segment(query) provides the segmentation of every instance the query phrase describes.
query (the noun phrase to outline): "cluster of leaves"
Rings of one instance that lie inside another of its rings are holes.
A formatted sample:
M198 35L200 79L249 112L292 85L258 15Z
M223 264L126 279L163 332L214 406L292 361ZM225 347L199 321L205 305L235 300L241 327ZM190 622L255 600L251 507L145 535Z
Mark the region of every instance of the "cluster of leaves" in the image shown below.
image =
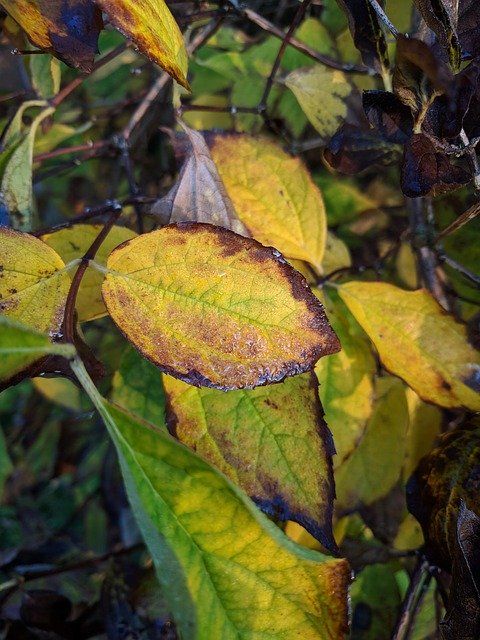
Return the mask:
M3 1L4 58L22 71L4 78L0 229L0 455L1 596L4 638L141 638L283 638L340 639L423 638L477 638L480 632L479 469L480 354L474 345L478 329L478 207L475 190L480 180L476 156L480 9L475 2L419 1L413 6L414 26L410 25L411 2L385 8L371 0L249 6L223 2L172 3L175 19L162 0L70 0L66 5L39 0ZM116 29L138 48L133 51Z

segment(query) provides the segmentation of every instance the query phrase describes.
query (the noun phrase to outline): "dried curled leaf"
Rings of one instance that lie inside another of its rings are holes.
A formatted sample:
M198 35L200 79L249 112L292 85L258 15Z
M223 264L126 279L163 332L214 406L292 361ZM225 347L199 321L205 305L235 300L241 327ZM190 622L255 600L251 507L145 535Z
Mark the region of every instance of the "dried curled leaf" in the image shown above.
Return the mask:
M188 65L188 58L182 34L168 7L163 0L96 0L97 3L108 16L112 25L133 42L140 52L158 64L180 84L189 90L189 85L186 77Z
M253 237L263 244L276 246L287 258L305 260L320 270L326 242L326 219L323 198L300 159L289 156L279 147L268 140L244 135L214 136L211 148L212 156L239 217Z
M279 381L286 377L311 369L318 358L339 348L338 340L329 325L321 305L311 292L304 278L284 261L279 252L222 228L199 223L180 223L136 238L123 244L112 252L107 263L108 270L102 291L107 309L115 322L137 349L166 372L191 384L227 389L247 388Z
M65 264L57 253L40 240L28 234L15 231L4 227L0 227L0 313L14 319L35 330L53 335L59 332L63 319L64 308L71 280L65 268Z
M0 4L23 29L33 44L39 48L52 53L69 65L87 73L92 70L95 55L98 50L98 37L103 25L100 9L90 0L0 0Z
M405 380L422 399L446 407L467 407L473 410L480 410L479 378L480 368L480 354L468 342L465 327L444 311L426 290L406 291L387 283L350 282L339 287L340 296L376 346L383 364L387 369Z
M224 227L245 236L249 235L245 227L239 219L211 157L209 149L202 135L182 124L191 145L191 150L182 168L177 181L168 194L153 204L148 212L159 217L162 224L175 223L185 221L191 221L208 223Z
M299 523L326 547L332 550L336 549L331 527L334 492L331 458L334 451L331 435L323 419L316 377L311 373L286 379L283 383L250 390L236 390L227 394L215 389L198 389L168 376L163 377L168 404L167 419L169 428L176 437L222 471L244 490L265 512L281 521L292 520Z
M104 226L100 224L80 224L42 235L41 239L61 256L66 263L76 259L82 258ZM101 287L103 280L103 274L96 269L89 267L82 279L76 302L76 308L80 322L96 319L105 315L106 311L101 294ZM95 256L95 262L102 265L106 263L107 257L116 246L136 236L135 232L125 227L113 226L97 252Z

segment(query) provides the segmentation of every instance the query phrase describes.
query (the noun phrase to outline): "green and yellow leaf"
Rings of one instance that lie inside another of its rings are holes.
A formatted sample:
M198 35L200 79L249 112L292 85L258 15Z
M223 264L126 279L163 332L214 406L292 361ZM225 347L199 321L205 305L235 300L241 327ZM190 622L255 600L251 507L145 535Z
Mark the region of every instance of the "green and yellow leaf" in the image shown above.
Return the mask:
M286 377L310 370L320 356L337 351L339 344L329 325L321 305L310 291L304 278L289 265L276 250L222 228L200 223L182 223L140 236L123 244L112 252L107 261L107 273L102 290L107 309L115 322L137 349L164 371L192 384L227 389L245 388L281 381Z
M464 407L480 411L480 354L468 342L465 327L444 311L426 290L406 291L387 283L350 282L339 287L339 294L357 320L374 343L384 366L394 374L402 378L424 400L446 407Z
M322 196L301 161L288 155L278 146L267 139L231 135L215 137L211 147L212 156L238 215L254 238L263 244L275 246L288 258L304 260L319 270L323 258L326 240L326 220Z
M65 304L71 281L70 277L60 256L43 242L33 236L4 227L0 227L0 313L42 333L47 332L52 336L59 332L63 319Z
M335 549L331 528L331 519L334 493L331 460L334 446L322 416L322 410L318 396L318 385L314 373L287 378L283 383L254 389L233 391L227 394L215 389L196 388L164 375L164 384L168 402L167 418L169 427L176 437L223 472L245 491L265 512L282 521L293 520L302 525L327 548Z
M61 256L66 264L73 260L82 258L104 226L100 224L80 224L42 235L41 239L57 253ZM92 267L89 267L82 279L76 302L76 308L80 322L91 320L104 316L106 312L101 293L101 288L104 277L103 273ZM114 226L101 245L95 257L95 262L101 265L105 265L107 258L114 248L124 242L138 236L135 232L125 227Z
M392 377L378 378L375 390L376 400L371 418L369 420L363 436L356 447L336 470L335 477L338 504L341 508L348 509L371 504L381 497L386 496L400 478L405 456L405 438L409 419L404 387L401 381Z
M182 34L177 24L164 0L97 0L97 3L108 16L112 25L135 44L139 51L156 63L161 67L183 86L189 90L187 78L188 58Z
M330 559L316 552L301 548L290 540L260 512L243 493L206 462L162 431L155 430L131 415L104 401L92 390L92 394L117 448L130 502L157 569L160 582L181 636L193 640L209 640L216 637L225 640L269 638L287 640L301 637L306 640L338 640L347 632L347 587L350 579L347 561Z
M308 119L324 140L328 141L344 122L347 114L347 107L346 100L352 91L352 87L342 71L330 69L321 63L314 66L294 70L285 78L285 84L294 94Z

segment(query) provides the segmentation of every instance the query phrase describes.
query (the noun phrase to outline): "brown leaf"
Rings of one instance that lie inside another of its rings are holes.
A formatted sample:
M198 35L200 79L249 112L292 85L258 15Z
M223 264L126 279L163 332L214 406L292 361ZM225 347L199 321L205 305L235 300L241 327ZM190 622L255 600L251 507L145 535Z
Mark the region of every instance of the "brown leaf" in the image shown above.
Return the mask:
M67 64L88 74L92 69L95 55L98 51L98 36L103 27L103 23L100 9L90 0L0 0L0 3L15 21L20 25L34 45L43 50L50 52Z
M347 125L334 135L324 152L325 160L339 172L349 175L358 173L373 165L390 165L397 154L396 149L381 139L377 132L364 130Z
M224 227L249 238L249 234L243 224L238 218L232 203L211 157L209 149L201 133L197 132L182 124L190 142L190 151L183 165L177 181L168 194L154 203L149 210L149 213L158 217L162 225L186 221L202 222Z
M455 27L455 17L450 13L449 9L442 0L416 0L416 4L425 22L428 26L436 35L440 43L447 53L451 64L454 69L458 68L461 58L460 46Z
M412 134L414 122L413 116L410 108L406 105L394 94L386 91L372 90L363 92L363 107L367 117L371 124L377 129L384 139L391 143L404 144Z
M409 197L417 197L429 194L437 195L454 190L468 183L471 179L471 175L462 167L452 164L446 154L441 151L437 151L431 139L425 135L420 133L415 135L405 144L401 176L401 183L402 191Z

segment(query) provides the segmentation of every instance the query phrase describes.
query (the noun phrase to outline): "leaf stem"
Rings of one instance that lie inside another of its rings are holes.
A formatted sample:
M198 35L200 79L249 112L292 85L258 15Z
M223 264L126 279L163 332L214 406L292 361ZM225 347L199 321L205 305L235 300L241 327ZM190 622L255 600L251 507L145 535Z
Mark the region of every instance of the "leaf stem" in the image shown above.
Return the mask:
M397 38L399 34L398 30L394 26L380 5L377 0L368 0L370 5L377 15L377 16L383 23L388 29L395 38Z
M409 586L401 607L400 613L391 640L408 640L413 624L431 580L432 576L429 570L429 563L420 556L410 580Z
M114 202L109 205L112 213L109 219L82 258L79 266L72 280L65 306L63 326L63 336L65 342L75 344L75 308L76 300L81 282L90 262L95 256L102 243L105 239L114 224L122 212L122 207L118 202Z

